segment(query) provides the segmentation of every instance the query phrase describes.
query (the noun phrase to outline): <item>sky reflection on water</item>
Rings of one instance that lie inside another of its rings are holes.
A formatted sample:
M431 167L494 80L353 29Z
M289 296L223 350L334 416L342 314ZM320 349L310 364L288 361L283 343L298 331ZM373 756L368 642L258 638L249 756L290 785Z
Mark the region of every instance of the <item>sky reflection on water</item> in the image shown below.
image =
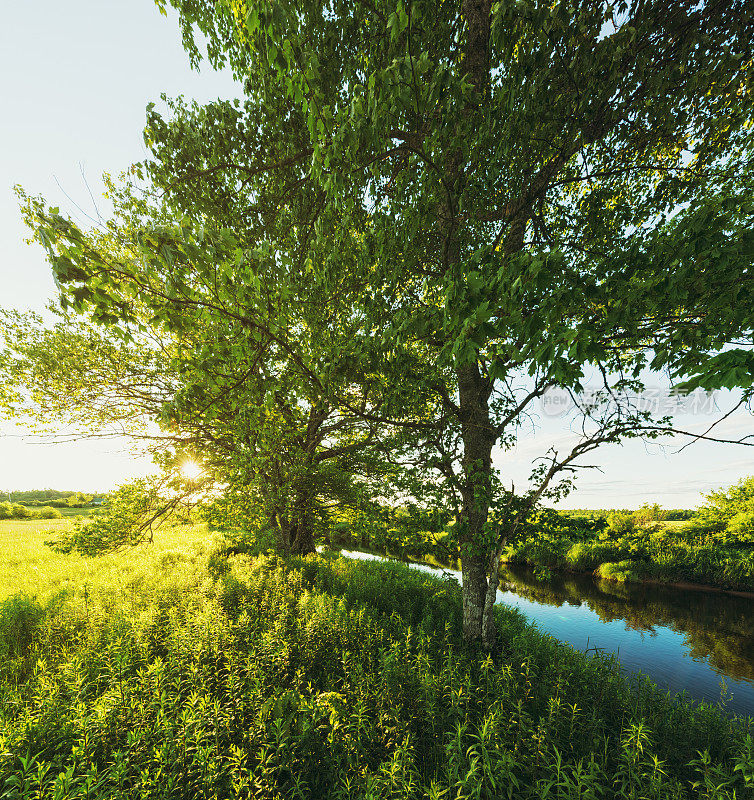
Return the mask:
M662 688L675 692L686 692L693 699L716 703L723 699L726 711L754 717L754 600L727 594L662 586L626 585L594 581L591 577L554 575L552 580L540 581L527 570L505 570L497 601L517 608L542 630L582 651L595 650L617 655L624 669L643 672ZM414 568L434 573L450 572L460 581L460 572L414 563ZM341 551L347 558L378 559L375 555L351 551Z

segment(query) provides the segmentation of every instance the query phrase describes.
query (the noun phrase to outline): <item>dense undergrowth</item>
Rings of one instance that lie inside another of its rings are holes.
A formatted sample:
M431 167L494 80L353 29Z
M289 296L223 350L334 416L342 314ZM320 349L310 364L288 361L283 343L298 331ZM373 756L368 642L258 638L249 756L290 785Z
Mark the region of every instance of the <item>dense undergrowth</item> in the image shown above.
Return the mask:
M353 562L328 556L284 560L276 557L224 556L195 549L160 552L142 571L139 590L91 587L86 604L13 596L0 607L0 635L3 649L0 730L0 796L4 798L380 798L745 798L754 796L754 751L751 728L707 706L693 707L669 700L645 679L624 680L611 659L585 657L532 628L515 611L499 608L499 650L487 659L461 645L459 587L398 564Z
M686 526L669 528L653 525L618 533L609 529L580 536L569 532L539 532L522 539L505 552L504 560L512 564L525 564L539 568L594 572L598 578L623 582L649 580L667 582L688 582L712 585L727 589L754 591L754 536L749 534L734 536L727 531L700 530L690 524Z
M507 549L504 558L508 563L529 565L539 569L555 569L593 572L599 578L621 582L654 581L708 584L727 589L754 591L754 477L750 477L727 489L723 488L705 495L706 502L684 521L666 522L666 513L658 506L644 506L636 512L613 512L601 517L585 512L573 512L565 525L562 517L549 515L529 526L525 534Z

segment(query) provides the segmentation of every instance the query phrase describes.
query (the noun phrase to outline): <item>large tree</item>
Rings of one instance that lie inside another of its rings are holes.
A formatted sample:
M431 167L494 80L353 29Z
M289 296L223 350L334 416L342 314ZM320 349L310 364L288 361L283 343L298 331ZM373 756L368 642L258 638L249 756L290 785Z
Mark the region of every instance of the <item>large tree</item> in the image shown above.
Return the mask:
M384 2L345 4L173 0L182 18L185 47L199 60L192 32L198 27L209 42L207 56L214 65L229 65L243 82L260 125L273 125L264 112L271 102L306 120L308 134L297 148L280 123L276 139L291 142L284 159L301 165L301 179L322 191L322 210L335 206L354 220L368 218L369 258L361 270L370 280L365 329L378 337L424 349L425 358L453 369L454 383L441 386L446 408L461 428L460 488L463 525L465 635L480 638L485 600L490 620L495 539L486 529L493 492L491 449L514 430L529 405L551 384L579 390L588 363L604 375L607 401L645 366L668 367L682 378L698 373L704 386L747 384L752 374L746 351L719 353L734 341L750 341L751 205L750 201L752 17L750 2L548 3L532 1ZM612 409L576 448L616 439L649 421ZM579 450L552 459L532 490L533 498L565 463ZM240 151L238 160L209 166L242 180L249 166ZM253 157L253 168L274 172L282 160ZM250 152L258 153L259 138L253 125L246 140Z
M323 311L347 297L351 312L322 330L345 330L326 360L327 375L377 375L383 389L401 388L402 378L435 398L413 404L405 393L351 403L336 382L326 382L321 397L340 397L344 408L365 421L408 429L458 499L464 585L465 637L493 641L492 615L499 550L531 507L578 458L603 443L667 428L634 403L630 393L641 389L642 368L662 369L707 387L750 383L751 356L735 342L751 343L751 72L754 17L746 0L552 4L530 0L507 1L323 3L172 0L182 20L185 45L194 61L201 57L193 39L197 26L208 44L207 57L216 66L230 65L246 92L243 104L216 103L190 113L175 104L168 119L150 109L145 137L153 156L145 171L176 207L201 216L209 203L237 221L230 228L251 231L236 261L222 258L208 272L244 307L258 308L259 280L280 282L290 295L301 292L300 275L311 276L311 296ZM147 292L170 299L155 306L176 324L195 300L179 255L185 230L133 241L165 283L155 294L150 270L122 281L117 269L93 269L69 224L37 208L37 221L66 296L106 321L125 314L126 299ZM575 444L564 453L549 452L522 501L499 489L492 467L493 447L511 442L533 404L553 385L574 393L583 420ZM188 247L195 257L214 265L216 246L190 232ZM594 403L577 399L589 370L601 377L602 391ZM237 311L239 325L256 317Z
M375 382L332 367L332 354L348 338L351 307L318 298L321 288L311 280L311 265L290 258L282 245L275 251L266 246L276 231L268 219L264 242L255 238L253 227L224 212L221 202L204 199L193 189L188 209L156 199L154 186L144 195L128 183L111 186L116 212L104 230L83 231L36 199L26 198L26 215L49 250L62 285L72 278L87 284L61 296L67 315L54 326L45 328L38 317L6 314L0 326L7 348L1 353L6 413L54 426L67 425L71 436L125 435L145 443L165 467L176 467L188 454L203 463L205 477L237 498L245 497L246 521L276 532L280 548L297 553L313 552L316 521L326 519L328 505L354 501L357 482L363 491L365 471L373 476L389 468L383 455L393 443L384 426L356 414L368 397L380 391ZM124 541L133 542L135 534L124 530Z

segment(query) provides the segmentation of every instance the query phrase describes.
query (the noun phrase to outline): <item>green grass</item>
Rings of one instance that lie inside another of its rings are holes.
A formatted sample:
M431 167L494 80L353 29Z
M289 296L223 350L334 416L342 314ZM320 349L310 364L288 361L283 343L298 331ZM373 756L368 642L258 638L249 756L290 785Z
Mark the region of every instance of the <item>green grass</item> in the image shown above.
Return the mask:
M674 530L679 530L684 528L688 526L688 520L664 520L658 523L663 529Z
M94 559L83 557L75 554L65 555L58 554L44 544L45 540L53 539L73 524L73 520L64 518L52 520L0 520L0 601L16 594L22 593L45 602L59 595L80 599L94 591L119 592L138 582L145 565L169 552L176 552L186 555L204 551L212 545L212 537L208 533L205 525L168 528L158 531L153 545L146 544L124 553L113 554Z
M64 518L76 517L80 516L85 517L98 513L99 508L87 507L89 508L62 508L58 509L62 514Z
M350 561L329 556L288 559L243 556L222 559L203 528L171 529L153 547L92 561L44 553L40 531L15 523L4 527L4 552L39 568L35 598L15 593L0 605L0 795L3 799L184 798L496 798L745 800L754 796L754 747L748 725L725 718L714 708L671 701L644 678L624 679L612 659L589 658L537 631L512 609L498 609L499 649L488 659L462 644L459 587L399 564Z

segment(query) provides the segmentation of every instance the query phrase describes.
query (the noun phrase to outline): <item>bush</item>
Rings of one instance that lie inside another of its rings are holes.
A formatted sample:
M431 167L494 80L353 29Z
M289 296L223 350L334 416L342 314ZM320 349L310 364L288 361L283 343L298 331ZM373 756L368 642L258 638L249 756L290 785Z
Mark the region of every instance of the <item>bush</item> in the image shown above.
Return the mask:
M12 508L12 518L20 520L32 519L37 517L37 513L31 509L21 504L14 504Z
M754 532L754 509L747 509L739 512L732 517L727 523L726 530L735 536L751 536Z
M581 542L573 545L566 554L566 562L571 568L581 570L594 570L602 563L620 559L622 551L618 545L610 542Z
M544 534L540 535L536 534L508 548L503 555L505 561L515 564L527 564L550 568L556 568L562 566L570 541L562 537L555 537Z
M10 502L4 501L0 503L0 520L13 519L13 507Z
M39 519L55 519L62 518L62 513L57 509L53 507L49 506L44 506L39 509L38 513Z
M607 520L609 533L615 536L622 536L636 532L637 523L633 513L616 511L609 514Z
M665 513L661 507L656 503L651 505L646 503L633 513L634 520L638 526L642 526L663 521L666 517Z
M601 564L597 569L595 573L598 578L614 581L621 583L628 581L635 582L641 580L642 574L637 562L629 560L625 560L618 562L606 562Z
M727 490L721 489L711 492L705 496L707 503L699 509L692 522L696 527L706 529L710 531L722 531L734 517L743 512L754 512L754 475L742 480L734 486Z
M46 609L35 600L23 595L16 595L0 603L0 676L3 680L15 682L25 677L33 664L33 646L39 638L39 629L46 615Z

